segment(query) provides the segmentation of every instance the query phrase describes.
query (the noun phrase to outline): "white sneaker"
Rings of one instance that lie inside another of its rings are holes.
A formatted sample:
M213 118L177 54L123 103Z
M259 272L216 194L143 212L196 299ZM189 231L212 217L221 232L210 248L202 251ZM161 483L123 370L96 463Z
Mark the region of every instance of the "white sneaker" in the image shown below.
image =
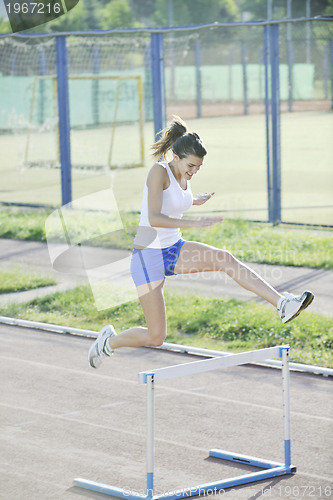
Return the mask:
M305 291L302 295L296 296L287 292L283 292L283 296L279 300L277 307L277 311L282 320L283 323L287 323L299 315L300 312L310 305L314 298L314 295L309 291Z
M107 346L107 340L113 336L117 335L113 326L111 325L107 325L102 328L97 337L97 338L90 348L88 354L88 360L90 364L93 368L98 368L101 364L103 360L102 358L104 355L108 356L112 355L114 351Z

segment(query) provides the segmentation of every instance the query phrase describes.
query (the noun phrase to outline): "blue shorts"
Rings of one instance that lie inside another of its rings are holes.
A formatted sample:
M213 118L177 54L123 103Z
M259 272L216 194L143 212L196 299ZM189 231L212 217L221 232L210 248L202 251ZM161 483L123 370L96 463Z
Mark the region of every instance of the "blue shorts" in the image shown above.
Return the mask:
M174 275L174 269L181 249L185 241L181 238L173 245L169 247L160 249L147 248L143 249L138 249L134 248L131 261L131 274L134 282L137 287L144 284L159 280L163 280L166 276Z

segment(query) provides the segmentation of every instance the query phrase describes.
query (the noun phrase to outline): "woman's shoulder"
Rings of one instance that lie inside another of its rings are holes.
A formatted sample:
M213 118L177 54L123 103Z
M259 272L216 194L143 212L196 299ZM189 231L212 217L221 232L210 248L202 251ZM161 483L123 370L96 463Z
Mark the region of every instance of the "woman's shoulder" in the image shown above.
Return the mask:
M169 177L166 168L167 163L165 162L156 162L152 167L149 172L147 178L147 182L154 182L162 181L163 183L164 184L169 181Z
M163 173L163 172L167 172L166 171L168 163L165 161L158 161L151 167L150 172L153 171L159 171Z

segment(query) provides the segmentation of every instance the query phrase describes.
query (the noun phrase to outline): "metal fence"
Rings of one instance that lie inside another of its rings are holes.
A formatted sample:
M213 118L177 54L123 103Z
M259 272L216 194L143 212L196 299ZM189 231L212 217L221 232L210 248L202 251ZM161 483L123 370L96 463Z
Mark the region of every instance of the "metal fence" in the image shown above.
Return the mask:
M100 32L0 35L0 140L2 161L0 202L60 205L105 186L108 181L111 152L113 164L135 166L144 140L146 157L145 168L112 171L122 210L138 210L140 206L140 190L151 161L148 157L148 145L154 141L173 114L178 114L202 135L208 147L207 168L196 187L214 187L219 192L211 204L211 211L226 211L230 216L250 219L333 225L332 173L333 43L332 17L311 19L180 27L175 28L116 30ZM143 101L143 116L139 112Z

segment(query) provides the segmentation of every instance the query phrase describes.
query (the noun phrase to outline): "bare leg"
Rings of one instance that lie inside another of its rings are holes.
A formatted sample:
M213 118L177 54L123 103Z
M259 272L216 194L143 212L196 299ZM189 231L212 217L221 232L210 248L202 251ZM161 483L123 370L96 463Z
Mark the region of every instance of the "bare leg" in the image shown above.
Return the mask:
M276 307L281 296L278 292L254 271L234 257L229 251L221 250L211 246L196 242L189 241L184 244L180 252L175 268L175 274L182 274L198 272L213 271L223 271L227 274L242 287L256 294Z
M133 327L128 329L109 339L109 344L112 350L122 347L156 346L158 346L162 344L166 336L166 314L164 298L163 294L164 280L153 287L147 293L143 293L138 286L138 292L141 305L145 316L147 327Z

